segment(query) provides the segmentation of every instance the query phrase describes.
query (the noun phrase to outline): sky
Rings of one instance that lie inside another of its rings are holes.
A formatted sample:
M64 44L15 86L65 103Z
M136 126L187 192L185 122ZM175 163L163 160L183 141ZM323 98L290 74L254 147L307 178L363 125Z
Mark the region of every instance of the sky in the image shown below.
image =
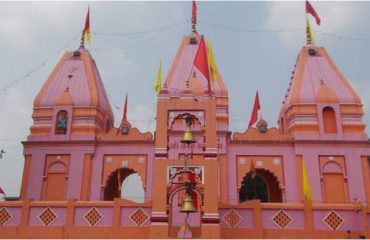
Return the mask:
M128 120L142 131L154 131L155 127L156 95L154 91L154 83L159 62L162 60L163 77L167 74L183 36L190 33L191 1L178 2L93 2L0 2L0 149L7 151L0 160L0 186L8 196L19 196L23 168L22 141L26 139L32 122L32 114L33 100L64 52L77 49L88 6L90 6L91 45L86 46L95 60L110 100L115 117L116 128L122 116L122 107L126 92L128 95ZM289 2L235 1L198 1L198 33L205 35L206 39L211 39L218 68L229 91L229 105L230 131L245 132L254 101L255 91L259 91L262 115L270 127L277 126L278 113L289 82L298 53L305 44L305 14L304 1ZM364 122L369 126L370 120L369 108L370 104L370 27L370 2L352 2L316 1L311 3L321 17L321 26L315 26L314 19L310 18L316 45L325 47L339 68L361 98L364 105Z

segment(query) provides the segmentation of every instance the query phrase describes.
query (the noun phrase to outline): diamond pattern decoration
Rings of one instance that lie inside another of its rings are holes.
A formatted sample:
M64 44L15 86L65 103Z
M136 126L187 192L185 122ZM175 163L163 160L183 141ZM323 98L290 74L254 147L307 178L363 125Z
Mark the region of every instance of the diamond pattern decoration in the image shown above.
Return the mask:
M222 218L223 222L228 225L228 226L233 228L237 226L243 219L233 208L226 213L224 215Z
M138 226L142 226L149 220L149 216L143 209L139 208L133 212L130 216L130 220Z
M48 207L49 208L44 209L38 216L39 220L46 226L48 226L54 222L56 220L57 216L52 209Z
M285 211L281 210L280 210L273 216L272 220L280 229L284 229L288 227L288 226L293 220Z
M334 211L331 211L323 220L327 225L327 226L333 230L338 230L343 223L344 221L342 217Z
M0 226L2 226L6 224L12 217L9 211L5 208L0 208Z
M84 215L84 218L90 226L94 226L98 224L103 218L103 215L99 212L97 208L93 207Z

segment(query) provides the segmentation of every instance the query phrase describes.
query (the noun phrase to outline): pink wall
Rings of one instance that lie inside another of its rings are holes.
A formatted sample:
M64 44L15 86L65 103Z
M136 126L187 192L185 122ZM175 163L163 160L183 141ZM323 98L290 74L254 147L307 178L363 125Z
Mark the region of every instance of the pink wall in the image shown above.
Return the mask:
M122 207L121 210L121 214L120 225L125 226L137 226L130 218L130 217L135 211L139 209L138 207ZM149 219L142 225L145 226L150 225L150 223L151 209L147 208L140 208L147 214Z
M29 219L29 223L27 223L31 226L44 226L44 225L41 221L38 216L46 209L47 209L47 206L43 207L30 207ZM55 219L49 226L64 226L66 223L66 208L60 207L50 207L50 208L54 213L57 217Z
M336 210L335 211L344 221L338 230L347 231L347 230L356 231L361 230L365 230L363 225L361 223L361 213L356 213L352 211ZM326 210L314 210L313 213L314 224L313 225L315 230L331 230L324 221L324 218L332 211Z
M4 207L9 213L11 216L11 218L2 226L16 226L20 225L21 216L22 212L22 208L20 207ZM2 208L1 206L0 209Z
M304 217L304 211L302 210L284 210L285 212L292 220L289 225L286 226L285 229L303 229L305 228ZM282 229L271 219L281 210L277 209L271 210L267 209L263 209L262 212L262 224L263 228L268 229Z
M245 228L250 229L254 227L254 214L252 209L234 209L239 215L242 219L240 223L237 225L233 227L237 228ZM230 226L224 221L224 217L228 212L231 209L220 209L220 217L221 221L220 222L220 226L226 228L230 228Z
M113 215L113 208L111 207L96 207L96 208L100 214L101 214L102 218L95 226L110 226L112 225ZM76 207L75 210L74 221L74 225L77 226L90 226L90 225L84 217L93 207Z

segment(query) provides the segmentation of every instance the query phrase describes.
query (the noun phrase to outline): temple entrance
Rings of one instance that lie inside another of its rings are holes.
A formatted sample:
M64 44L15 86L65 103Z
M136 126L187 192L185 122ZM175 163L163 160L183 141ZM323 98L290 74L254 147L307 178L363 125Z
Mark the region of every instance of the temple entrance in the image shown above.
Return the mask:
M120 168L113 172L109 175L105 185L104 192L104 200L111 201L115 198L124 198L132 201L139 202L144 202L144 196L145 194L142 185L141 179L137 172L132 169L128 168ZM136 180L139 179L140 181Z
M245 175L241 184L241 188L239 194L239 202L243 202L249 200L258 199L262 202L282 202L282 196L281 191L277 177L269 171L264 169L256 169L256 175L253 177L251 172L249 172Z

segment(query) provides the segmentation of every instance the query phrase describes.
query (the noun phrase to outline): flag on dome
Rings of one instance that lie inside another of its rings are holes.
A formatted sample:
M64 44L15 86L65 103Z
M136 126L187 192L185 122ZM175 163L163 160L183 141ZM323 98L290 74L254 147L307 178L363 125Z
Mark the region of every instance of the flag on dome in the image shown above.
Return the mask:
M160 92L161 88L161 82L162 68L162 64L160 60L159 68L158 69L157 76L155 84L155 90L157 94Z
M203 35L201 38L201 39L196 55L194 62L194 66L203 74L207 81L207 83L208 93L211 94L210 77L209 67L207 50L206 47Z
M85 22L85 26L83 31L89 44L91 44L91 40L90 27L90 19L89 12L89 8L88 6L88 10Z
M197 6L195 0L193 0L192 3L192 18L196 24L197 16Z
M210 40L208 40L207 43L208 54L208 58L210 66L210 78L211 86L214 86L214 82L216 78L217 78L219 74L218 69L216 64L214 55L212 45Z
M260 106L259 99L258 90L256 93L253 109L251 115L249 125L248 123L248 128L252 126L253 124L257 122L258 114L259 109L260 111Z
M306 0L306 14L308 14L308 13L312 15L315 19L317 25L320 25L321 21L319 16L316 11L308 1Z

